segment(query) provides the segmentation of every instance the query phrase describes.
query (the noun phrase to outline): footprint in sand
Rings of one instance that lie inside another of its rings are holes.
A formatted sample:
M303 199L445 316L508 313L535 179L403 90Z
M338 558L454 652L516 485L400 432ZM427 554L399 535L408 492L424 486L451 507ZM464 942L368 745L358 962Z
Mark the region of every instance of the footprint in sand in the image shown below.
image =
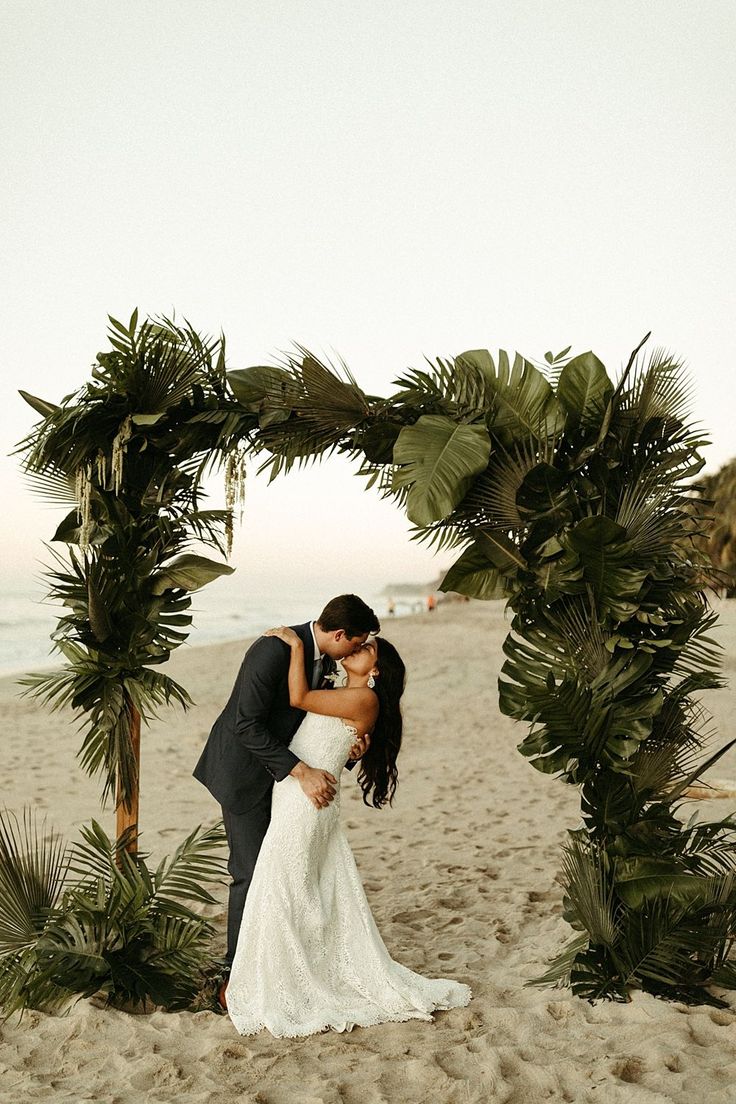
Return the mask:
M614 1063L611 1067L611 1072L621 1080L625 1082L634 1084L641 1081L645 1071L645 1066L643 1060L637 1056L631 1056Z
M507 943L512 939L509 929L504 925L499 923L494 937L500 942Z

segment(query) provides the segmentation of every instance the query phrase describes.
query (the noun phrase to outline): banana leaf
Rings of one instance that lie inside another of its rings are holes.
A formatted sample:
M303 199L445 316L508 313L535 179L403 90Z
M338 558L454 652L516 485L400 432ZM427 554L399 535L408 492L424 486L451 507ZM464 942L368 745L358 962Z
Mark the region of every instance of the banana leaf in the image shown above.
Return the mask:
M566 428L573 430L579 428L586 430L590 428L600 429L607 407L614 390L614 385L607 375L604 365L592 352L588 351L573 358L565 365L560 373L557 386L557 397L566 413Z
M447 516L462 500L476 475L486 468L492 445L484 425L457 424L449 418L433 415L420 417L416 424L402 428L394 447L394 489L408 487L407 516L416 526L426 526Z
M159 595L170 589L181 589L187 591L195 591L220 576L232 574L235 569L227 564L219 563L204 557L189 553L185 553L176 557L157 571L151 577L151 594Z
M723 878L730 879L726 887L730 894L733 889L734 871L727 875L711 877L694 874L677 866L671 859L659 859L655 857L637 856L618 860L615 881L617 894L629 908L638 909L652 901L664 897L688 906L706 898L723 883Z

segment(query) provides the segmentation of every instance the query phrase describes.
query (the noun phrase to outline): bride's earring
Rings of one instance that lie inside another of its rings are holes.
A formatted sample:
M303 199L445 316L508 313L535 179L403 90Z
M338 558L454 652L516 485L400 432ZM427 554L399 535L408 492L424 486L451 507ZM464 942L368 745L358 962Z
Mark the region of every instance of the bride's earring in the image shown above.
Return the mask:
M370 675L367 683L368 687L372 689L375 687L376 681L373 675Z

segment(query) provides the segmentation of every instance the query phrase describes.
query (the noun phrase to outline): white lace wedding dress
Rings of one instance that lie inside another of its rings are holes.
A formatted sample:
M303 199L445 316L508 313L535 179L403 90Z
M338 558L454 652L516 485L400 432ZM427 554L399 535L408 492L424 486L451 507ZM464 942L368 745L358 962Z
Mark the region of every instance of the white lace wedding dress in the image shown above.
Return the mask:
M265 1027L276 1037L303 1037L330 1028L341 1032L360 1026L414 1019L431 1020L433 1010L466 1006L472 997L470 987L454 980L425 978L392 960L375 924L351 849L340 822L340 779L356 731L339 718L307 714L290 744L291 750L309 765L330 771L338 780L335 797L329 806L318 810L306 796L297 780L289 776L274 785L271 821L258 858L247 898L226 996L229 1015L241 1035L253 1034Z

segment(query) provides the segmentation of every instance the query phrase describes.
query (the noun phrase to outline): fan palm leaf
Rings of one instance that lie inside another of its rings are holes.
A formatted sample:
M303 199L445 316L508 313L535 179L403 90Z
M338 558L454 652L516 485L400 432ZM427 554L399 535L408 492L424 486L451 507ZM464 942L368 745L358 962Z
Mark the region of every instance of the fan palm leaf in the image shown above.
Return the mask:
M568 910L576 923L584 929L592 940L610 947L614 945L618 936L619 928L614 909L614 884L615 872L609 872L609 866L605 850L573 835L563 849L562 876Z
M560 953L552 959L544 973L524 982L524 987L549 988L560 988L569 985L571 971L578 956L589 944L589 936L586 931L575 936L568 942Z
M39 823L37 815L25 808L21 823L12 811L0 810L0 956L19 952L35 944L60 896L69 864L69 854L64 844L56 834L47 829L45 820Z
M621 409L636 414L639 426L654 418L667 422L672 421L683 423L688 419L694 393L694 381L686 374L684 363L661 346L657 346L646 355L636 356L628 387L621 396Z

